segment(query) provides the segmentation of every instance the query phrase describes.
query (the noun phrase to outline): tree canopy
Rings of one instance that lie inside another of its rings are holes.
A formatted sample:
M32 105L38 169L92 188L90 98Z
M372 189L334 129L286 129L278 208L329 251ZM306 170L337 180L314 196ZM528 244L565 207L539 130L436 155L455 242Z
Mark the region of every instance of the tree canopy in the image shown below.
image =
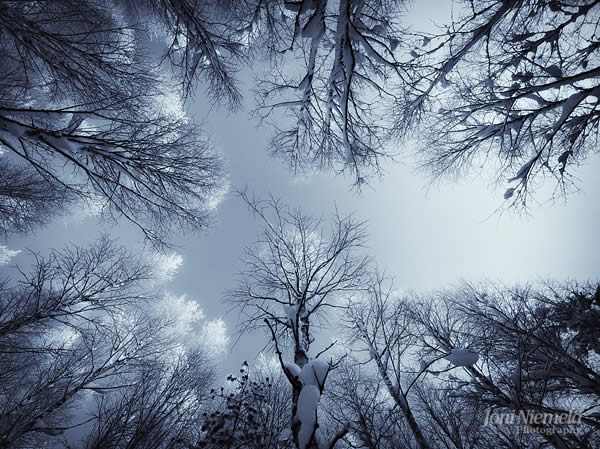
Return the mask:
M456 0L447 23L421 30L410 22L412 3L400 0L27 0L0 2L0 234L30 233L83 205L94 205L104 221L133 224L143 235L154 256L135 255L104 235L89 244L29 253L30 266L4 266L22 251L0 247L0 449L35 447L85 449L520 449L597 449L600 445L600 281L537 281L513 286L486 281L418 294L397 288L368 254L367 223L337 209L328 216L312 216L272 195L265 200L238 191L261 230L242 256L242 271L224 299L238 315L239 336L259 331L263 336L261 356L242 361L240 370L220 381L218 330L202 325L203 313L196 303L166 290L162 284L181 263L181 256L162 253L179 233L206 229L213 210L230 187L221 154L185 107L193 100L236 110L244 105L240 72L255 72L253 113L259 122L273 127L269 152L297 172L319 170L345 175L358 191L399 155L413 153L433 178L463 176L479 166L501 184L506 207L525 207L550 184L552 199L578 188L575 167L598 153L600 81L600 2L589 0ZM157 274L158 258L170 257L162 281Z
M4 2L0 26L2 67L0 89L0 143L12 161L4 163L0 207L3 232L28 231L79 201L95 202L105 219L126 219L139 227L149 242L162 247L175 229L203 229L226 184L223 168L211 142L181 109L182 101L201 89L209 101L239 107L242 93L235 74L250 64L262 74L256 87L256 116L275 127L270 152L286 161L293 171L329 170L348 174L356 188L385 171L385 161L413 151L406 147L417 141L416 155L433 176L464 174L477 165L490 166L497 182L507 183L504 193L505 205L521 207L548 180L555 182L552 197L563 196L578 187L575 167L597 152L598 44L595 32L599 16L597 2L526 1L455 1L453 19L436 29L421 30L404 19L411 11L409 3L398 0L204 2L198 0L94 1Z

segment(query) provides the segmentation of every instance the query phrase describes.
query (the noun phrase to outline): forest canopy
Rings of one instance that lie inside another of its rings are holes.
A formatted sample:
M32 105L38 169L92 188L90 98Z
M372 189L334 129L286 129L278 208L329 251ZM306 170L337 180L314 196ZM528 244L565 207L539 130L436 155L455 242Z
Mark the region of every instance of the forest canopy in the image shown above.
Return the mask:
M241 256L237 279L227 279L223 300L236 320L238 341L260 342L236 373L222 376L220 364L229 340L222 317L210 319L196 299L171 292L169 284L183 259L171 250L181 235L207 230L230 184L224 153L189 110L192 103L239 112L249 103L253 121L270 130L271 141L266 151L298 175L316 171L341 176L358 195L394 161L412 160L433 179L464 177L479 169L500 187L497 206L518 209L528 208L531 200L563 198L578 188L577 167L597 155L600 90L600 3L589 0L455 0L448 21L433 27L411 22L413 3L401 0L29 0L0 2L0 233L8 243L14 235L34 236L62 216L90 208L122 238L124 225L132 225L144 239L145 249L136 252L106 234L50 250L0 248L0 448L143 449L393 449L600 448L600 280L553 280L522 282L465 282L419 294L404 288L380 268L369 244L369 222L337 208L327 215L313 214L308 199L301 210L277 195L254 196L251 187L237 192L237 206L248 208L248 221L259 230ZM194 273L194 283L203 284L206 273ZM201 254L210 264L222 254Z

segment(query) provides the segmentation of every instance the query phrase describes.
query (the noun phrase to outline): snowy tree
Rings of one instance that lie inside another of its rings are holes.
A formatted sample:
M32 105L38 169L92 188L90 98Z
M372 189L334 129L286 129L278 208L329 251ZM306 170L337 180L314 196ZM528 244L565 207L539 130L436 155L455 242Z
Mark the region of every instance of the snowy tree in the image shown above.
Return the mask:
M400 99L387 78L397 79L406 76L406 67L397 60L396 51L402 36L398 18L404 2L395 0L344 0L336 2L317 1L258 2L256 16L264 21L256 25L270 41L264 43L275 67L258 86L258 114L264 121L277 118L271 150L274 155L284 158L294 170L324 169L347 173L352 177L354 185L359 188L371 175L379 173L382 160L389 154L384 147L390 135L385 107Z
M528 194L546 178L556 181L555 194L567 194L575 179L571 170L597 151L599 75L598 43L596 28L600 15L599 5L593 1L572 2L551 0L545 1L485 1L457 1L452 21L439 31L421 36L414 44L413 59L416 74L408 87L410 94L398 104L397 129L403 132L421 120L424 126L414 128L421 136L420 152L426 164L436 176L446 173L462 173L473 165L490 164L497 170L498 181L509 182L503 198L511 205L526 205Z
M504 195L508 205L526 204L528 193L546 177L556 179L557 193L567 193L575 183L572 168L596 152L597 44L595 34L599 6L591 0L574 4L558 1L461 1L446 26L437 32L408 31L400 16L410 7L402 0L289 1L115 0L110 2L65 0L50 2L8 2L0 24L2 66L0 76L0 143L18 162L35 171L35 183L46 182L48 195L86 198L102 204L105 218L125 218L140 226L150 240L162 244L172 227L202 228L206 222L206 215L223 185L221 165L210 144L183 114L168 114L168 103L190 96L201 82L211 100L238 106L242 100L235 73L248 61L268 72L256 86L258 118L273 123L275 130L270 152L286 160L293 170L323 169L350 175L356 188L381 171L383 160L395 156L390 144L399 136L418 140L425 165L436 175L461 172L473 163L496 164L498 178L510 181ZM172 83L166 83L165 68L176 75ZM149 57L163 51L160 60Z
M187 353L181 353L174 362L170 360L152 359L140 367L137 373L123 378L123 384L92 388L96 396L96 407L94 413L94 428L86 437L81 449L133 449L185 447L194 441L196 434L195 430L201 417L202 403L207 397L213 376L213 368L211 362L204 353L197 351Z
M149 22L148 30L159 28L167 43L164 52L179 79L184 97L192 94L198 83L205 83L206 93L215 103L227 102L231 107L238 107L241 97L236 78L239 64L247 60L248 41L244 42L243 36L247 25L249 2L243 1L239 2L227 1L215 2L204 0L116 0L117 4L123 5L125 13L134 23Z
M414 351L417 341L413 328L409 305L394 291L391 281L380 274L375 274L364 297L351 306L347 324L352 343L358 343L368 354L368 359L374 363L378 377L383 384L395 406L399 408L417 446L421 449L427 449L432 447L424 434L423 430L417 419L409 398L413 388L425 373L429 363L415 367Z
M461 175L474 165L490 165L500 183L508 181L504 195L507 205L525 205L529 195L547 179L556 181L553 197L566 194L575 187L574 167L597 152L598 45L595 32L600 10L596 2L535 1L531 2L491 0L455 2L445 25L429 33L402 21L399 15L411 7L400 1L320 1L259 2L251 15L253 36L270 57L269 74L258 84L258 117L274 123L275 133L270 151L286 160L294 170L319 168L351 174L357 186L379 171L382 160L395 155L390 149L391 134L419 142L418 155L436 178L445 174Z
M593 283L548 284L540 286L510 287L491 284L468 285L452 290L420 295L398 293L386 277L376 275L366 295L353 303L346 324L355 361L341 376L340 383L348 386L337 393L332 415L342 417L355 416L350 435L364 447L375 447L386 444L391 424L384 419L394 410L405 425L391 432L397 438L408 438L396 444L426 448L475 448L518 447L593 448L597 444L600 424L598 420L598 334L596 328L600 287ZM504 414L537 413L552 416L565 416L572 412L579 416L574 423L530 421L521 423L522 427L531 427L531 432L525 432L510 423L497 425L486 423L484 417L491 412ZM357 372L372 379L371 388L362 387ZM360 356L362 350L369 356Z
M163 245L173 227L198 229L206 226L208 213L224 186L221 164L210 143L180 109L177 94L169 95L170 85L154 66L144 47L143 22L137 22L143 30L126 21L117 4L109 2L60 0L56 2L7 2L0 20L0 59L0 144L11 162L2 166L9 176L3 179L1 197L2 213L7 205L20 214L9 227L24 230L41 221L51 212L66 207L59 199L89 201L101 204L103 218L112 219L124 218L138 226L152 244ZM21 184L29 188L18 196Z
M1 303L0 336L20 334L29 335L29 325L35 325L34 335L45 326L51 327L63 320L76 320L81 324L87 326L94 323L96 313L105 311L118 313L124 307L149 298L148 294L144 292L143 284L150 276L150 269L137 261L125 250L117 246L108 238L103 236L89 248L70 246L61 251L52 251L48 257L44 258L34 254L34 265L30 274L23 273L20 281L16 283L6 280L0 293Z
M591 284L531 286L512 288L494 285L476 287L467 284L461 289L423 298L414 319L422 328L422 354L428 356L445 352L451 347L469 347L479 355L480 360L475 364L456 367L451 363L446 369L438 362L430 366L429 371L457 373L443 376L447 388L453 390L453 395L474 407L480 404L499 410L517 413L521 410L531 410L543 413L558 414L575 411L582 416L577 432L550 432L547 428L557 424L530 423L540 431L534 434L538 440L557 448L594 447L599 437L600 424L597 410L599 377L598 360L595 348L598 333L588 332L589 323L597 318L598 287ZM498 432L497 437L509 444L514 436Z
M210 380L211 366L202 352L197 355L182 353L168 335L169 321L149 315L145 306L150 298L144 288L150 269L136 260L126 251L104 238L88 248L69 247L61 251L53 251L47 259L37 256L30 274L22 272L20 281L2 281L0 294L0 448L40 446L53 437L59 437L73 427L94 421L97 429L88 442L94 447L110 447L93 443L99 438L110 438L111 432L118 432L122 442L137 428L145 433L150 428L159 433L175 427L175 416L196 399ZM98 395L103 399L94 412L87 413L90 395ZM140 435L133 433L130 448ZM131 415L127 407L134 407L136 416ZM139 426L151 424L146 430ZM117 431L112 427L121 425Z
M488 411L487 405L480 402L464 400L456 389L456 384L451 382L439 384L432 380L415 385L415 406L420 412L422 428L434 447L488 449L503 447L536 447L536 438L522 432L515 432L511 434L501 435L506 429L499 429L498 433L493 426L484 426L485 417Z
M323 353L333 345L314 349L314 329L327 318L326 311L344 306L339 295L349 295L363 287L368 259L357 254L365 240L364 224L350 217L334 216L329 230L321 220L307 216L297 210L291 210L277 200L259 201L250 199L242 192L243 198L265 227L257 244L247 250L245 263L247 268L242 274L238 287L230 293L229 299L242 315L242 330L263 329L270 337L282 369L292 387L291 430L295 446L299 449L316 448L318 444L333 447L348 429L343 427L330 441L318 443L319 435L318 407L328 374L337 362L325 362Z
M390 397L386 386L377 373L368 367L353 360L346 359L341 363L339 368L333 373L323 406L328 418L340 426L350 422L349 431L341 447L373 449L392 449L400 447L411 447L412 435L398 407L394 407L394 402Z

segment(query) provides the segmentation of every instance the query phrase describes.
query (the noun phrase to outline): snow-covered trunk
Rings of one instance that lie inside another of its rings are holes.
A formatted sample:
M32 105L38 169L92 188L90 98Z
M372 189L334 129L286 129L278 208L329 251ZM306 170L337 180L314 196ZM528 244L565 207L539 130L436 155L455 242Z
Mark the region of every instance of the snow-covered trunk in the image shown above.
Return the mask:
M298 449L318 449L319 445L317 440L316 431L319 427L318 420L318 408L320 400L330 368L330 364L318 359L310 359L301 370L299 377L301 385L297 401L296 413L294 417L295 431L294 440Z
M301 115L306 123L310 123L310 106L313 93L313 82L317 68L316 66L318 53L321 43L325 33L325 17L327 6L327 0L318 0L315 11L302 30L302 37L311 39L311 42L306 75L300 85L304 89L302 102ZM302 9L307 8L303 4Z
M344 69L344 88L340 106L342 111L343 121L343 138L346 154L346 159L349 163L354 160L354 156L349 135L349 106L351 86L353 77L355 62L354 51L352 45L352 41L350 37L350 0L342 1L340 3L340 7L338 19L338 33L343 33L343 39L341 35L337 38L342 40L342 57Z
M298 299L298 303L287 308L288 319L291 324L291 328L293 336L294 346L294 362L301 370L308 361L308 353L310 345L310 326L309 319L303 299Z
M301 298L298 305L289 309L295 312L295 316L290 317L293 323L294 345L294 363L302 370L308 362L308 352L310 344L310 326L309 319L307 315L305 305ZM298 418L299 407L299 402L302 389L302 385L292 385L292 399L291 422L291 427L294 443L296 448L303 449L301 445L302 441L300 441L301 422ZM315 411L315 422L316 420L316 409Z
M336 89L336 84L342 80L344 85L339 103L342 119L342 125L343 143L347 162L352 162L354 157L349 136L348 124L349 116L348 117L349 98L353 72L355 63L350 35L350 0L341 0L339 3L334 51L334 59L328 82L328 89L327 112L325 122L328 128L334 111L337 107L335 103Z
M295 447L298 448L299 446L298 435L300 423L296 421L296 417L298 406L298 400L301 388L295 385L292 385L292 402L290 422L291 426L291 433Z
M310 333L310 317L303 298L299 298L297 305L287 308L288 317L290 321L294 338L294 364L284 363L283 367L291 381L292 389L291 428L294 445L298 449L319 449L316 432L319 426L318 421L318 406L330 368L329 364L318 359L309 359L308 355L312 339Z

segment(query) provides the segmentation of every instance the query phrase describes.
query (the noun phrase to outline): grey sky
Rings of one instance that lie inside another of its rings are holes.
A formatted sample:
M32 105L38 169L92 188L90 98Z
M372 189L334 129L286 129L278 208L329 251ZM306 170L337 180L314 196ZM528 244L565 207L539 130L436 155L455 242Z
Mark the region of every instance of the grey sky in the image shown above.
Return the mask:
M430 188L427 177L414 172L415 162L406 156L400 163L386 165L384 178L358 196L349 189L349 179L321 174L295 179L281 161L269 159L266 152L270 131L268 127L258 127L246 110L231 115L223 110L207 111L200 96L188 109L199 120L205 120L206 129L226 158L232 186L247 189L260 197L272 192L294 207L300 207L307 213L326 216L337 206L341 212L355 212L358 218L368 220L369 254L375 258L380 268L396 278L396 285L401 289L422 291L447 287L461 280L491 279L508 282L533 281L547 278L562 279L597 279L600 260L598 233L600 226L600 157L592 158L576 172L582 192L569 197L567 202L537 205L532 203L529 216L512 213L494 214L495 209L501 205L503 188L494 186L489 178L475 176L455 182L448 181ZM235 273L242 268L240 261L244 246L253 242L258 232L256 223L241 200L231 193L226 195L216 212L215 221L210 231L201 235L182 235L177 240L184 263L167 289L174 294L185 294L199 301L208 319L224 316L228 307L221 302L224 292L233 286ZM60 220L32 236L11 236L6 245L12 249L30 248L43 254L51 247L59 248L69 241L81 244L96 237L99 232L108 232L126 245L136 246L143 237L128 226L118 227L97 224L93 217L77 222L71 219ZM224 371L235 370L245 357L253 358L265 342L261 336L243 339L226 357ZM438 2L422 2L416 15L424 18L427 8L435 9ZM232 314L225 317L230 333L236 327L236 315ZM27 254L23 252L12 261L24 265L29 264ZM409 155L414 149L409 146L397 150ZM252 106L251 93L247 93L245 104Z

